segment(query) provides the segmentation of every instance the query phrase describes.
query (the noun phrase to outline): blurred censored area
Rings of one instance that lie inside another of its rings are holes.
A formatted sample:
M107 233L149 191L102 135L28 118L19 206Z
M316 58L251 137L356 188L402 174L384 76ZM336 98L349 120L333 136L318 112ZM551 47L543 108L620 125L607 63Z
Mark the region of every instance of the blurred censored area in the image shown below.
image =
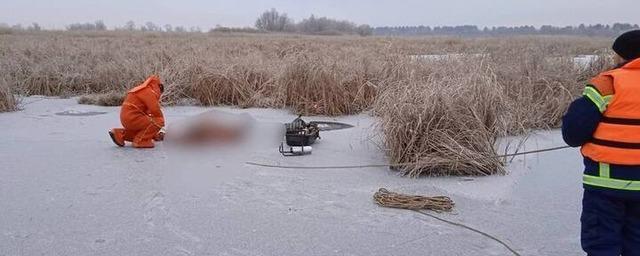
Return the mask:
M195 146L218 145L237 143L242 142L248 135L254 126L255 121L249 114L233 114L214 110L202 113L174 123L169 125L165 138L165 141L170 144L186 146Z

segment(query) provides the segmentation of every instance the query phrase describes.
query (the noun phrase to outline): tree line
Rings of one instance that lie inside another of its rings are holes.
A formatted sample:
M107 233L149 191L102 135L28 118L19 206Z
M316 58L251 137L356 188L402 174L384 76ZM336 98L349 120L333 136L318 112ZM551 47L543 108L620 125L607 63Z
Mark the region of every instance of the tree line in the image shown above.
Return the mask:
M254 33L266 33L270 32L287 33L295 33L319 35L336 35L355 34L363 36L367 36L373 34L373 28L366 24L361 25L345 20L340 20L324 17L318 17L313 15L297 23L285 13L281 13L274 9L263 12L257 19L253 27L225 27L219 25L209 30L209 32L231 32ZM132 21L128 21L122 26L116 26L111 30L122 31L163 32L176 32L180 33L189 32L204 32L200 27L195 27L173 26L169 24L159 25L152 22L148 22L139 25ZM105 31L110 30L101 19L94 22L68 24L65 28L68 31ZM38 23L34 23L26 28L21 25L8 26L10 25L0 23L0 29L23 30L38 31L43 29Z
M615 23L612 25L605 25L601 24L589 25L582 24L578 26L557 26L545 25L538 28L531 26L512 26L487 27L481 28L473 25L455 26L438 26L434 27L426 26L407 26L385 27L376 27L373 31L373 35L388 36L417 36L440 35L471 36L490 36L513 35L570 35L593 36L615 36L626 31L640 28L637 24L621 23Z
M172 26L171 24L159 25L152 22L147 22L138 26L134 21L128 21L122 26L117 26L112 29L111 30L118 31L131 31L154 32L202 32L201 27L196 27ZM109 29L101 19L94 22L78 23L73 23L65 26L65 31L108 31ZM13 25L11 26L5 23L0 23L0 29L22 31L40 31L45 29L37 23L33 23L26 27L20 24Z
M152 22L147 22L138 26L134 21L128 21L122 26L116 27L112 30L121 31L131 31L154 32L201 32L201 29L198 27L193 27L187 28L183 26L177 26L175 27L170 24L160 25L156 24ZM77 23L71 24L66 27L66 30L71 31L106 31L107 29L106 25L100 20L93 23Z
M325 17L317 17L313 15L297 23L292 19L288 17L286 13L279 13L275 8L262 13L255 22L256 29L272 32L295 33L319 35L332 35L355 34L363 36L367 36L373 34L373 28L370 26L365 24L359 25L353 22L345 20L338 20Z
M555 26L547 25L537 28L533 26L519 26L479 27L474 25L452 26L387 26L374 28L365 24L360 25L346 20L340 20L324 17L318 17L314 15L296 22L285 13L281 13L274 9L269 9L258 16L253 27L231 27L217 26L208 32L270 33L268 32L309 34L314 35L356 35L367 36L371 35L386 36L427 36L431 35L460 36L492 36L525 35L564 35L603 36L612 37L633 29L640 29L637 24L621 23L615 23L611 25L596 24L592 25L566 26ZM160 25L150 22L138 25L133 21L128 21L122 26L113 27L112 30L121 31L168 32L186 33L191 32L204 32L200 27L173 26L170 24ZM101 19L94 22L82 23L74 23L64 27L68 31L105 31L110 30ZM22 31L38 31L45 29L37 23L26 26L18 25L10 26L4 23L0 23L0 30L6 32L11 30Z

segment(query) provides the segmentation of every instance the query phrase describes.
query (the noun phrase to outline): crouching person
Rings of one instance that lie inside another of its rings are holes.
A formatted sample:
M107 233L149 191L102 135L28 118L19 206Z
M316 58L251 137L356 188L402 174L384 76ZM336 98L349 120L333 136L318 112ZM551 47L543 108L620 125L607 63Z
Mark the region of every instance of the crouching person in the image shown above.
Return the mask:
M615 69L603 73L594 78L584 91L584 96L572 102L563 120L562 130L563 138L570 146L581 147L585 167L583 179L584 189L581 223L581 241L583 250L589 255L640 255L640 29L622 34L613 45L617 65Z
M114 143L121 147L125 146L125 142L132 142L134 148L153 148L154 144L153 140L161 141L164 136L164 119L160 104L160 98L164 88L158 76L151 76L143 83L134 88L129 91L121 108L120 118L123 128L115 128L110 130L109 134Z

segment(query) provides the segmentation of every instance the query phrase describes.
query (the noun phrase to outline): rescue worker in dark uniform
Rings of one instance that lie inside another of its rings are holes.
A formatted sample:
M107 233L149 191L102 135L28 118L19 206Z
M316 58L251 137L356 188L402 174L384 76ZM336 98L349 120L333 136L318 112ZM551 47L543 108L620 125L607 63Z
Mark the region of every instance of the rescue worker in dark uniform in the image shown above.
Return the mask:
M581 242L583 250L590 256L619 256L640 255L640 30L634 30L623 34L615 40L612 48L616 54L617 67L596 76L586 87L582 97L572 102L563 119L562 132L565 142L571 146L580 147L585 166L583 180L584 187L583 204L581 219Z

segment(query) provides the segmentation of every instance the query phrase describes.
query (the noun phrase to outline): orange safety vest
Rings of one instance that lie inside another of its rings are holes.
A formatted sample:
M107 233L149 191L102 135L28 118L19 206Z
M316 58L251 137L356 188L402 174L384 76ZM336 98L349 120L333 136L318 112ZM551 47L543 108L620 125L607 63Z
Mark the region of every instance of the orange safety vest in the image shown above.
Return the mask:
M636 59L620 68L605 72L592 80L592 84L585 89L584 95L596 105L603 115L591 141L582 146L581 151L584 156L601 163L625 165L640 165L640 59Z

